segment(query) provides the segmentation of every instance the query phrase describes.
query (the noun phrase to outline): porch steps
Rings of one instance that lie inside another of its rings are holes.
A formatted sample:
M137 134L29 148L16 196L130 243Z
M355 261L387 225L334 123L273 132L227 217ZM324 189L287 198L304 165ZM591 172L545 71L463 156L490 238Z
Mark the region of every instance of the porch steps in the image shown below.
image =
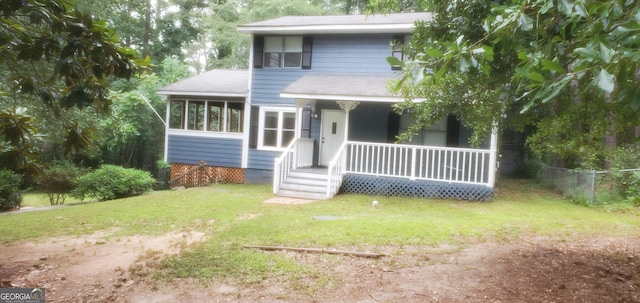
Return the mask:
M316 199L318 200L327 198L326 191L328 177L325 169L313 168L307 168L305 169L297 169L291 172L281 186L277 194L279 196L302 198L309 199Z

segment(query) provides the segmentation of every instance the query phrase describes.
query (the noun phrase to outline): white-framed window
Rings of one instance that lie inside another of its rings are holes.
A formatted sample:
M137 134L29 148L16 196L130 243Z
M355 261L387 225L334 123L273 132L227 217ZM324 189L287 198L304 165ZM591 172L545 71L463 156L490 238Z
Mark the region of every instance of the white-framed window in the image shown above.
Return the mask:
M303 39L301 36L270 36L264 38L264 67L275 68L285 67L300 68L302 63Z
M292 142L295 137L296 115L295 108L260 107L259 116L258 143L258 149L273 150L280 150L285 148Z
M169 129L231 133L243 133L244 103L240 102L209 100L200 100L170 99Z

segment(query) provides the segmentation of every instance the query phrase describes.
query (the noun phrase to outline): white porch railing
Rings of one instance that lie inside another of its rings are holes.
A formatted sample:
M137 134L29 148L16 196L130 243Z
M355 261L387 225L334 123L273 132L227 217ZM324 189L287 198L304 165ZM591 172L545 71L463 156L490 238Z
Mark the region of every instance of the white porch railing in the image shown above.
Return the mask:
M346 164L343 173L351 173L380 176L401 177L413 180L417 179L472 184L479 184L491 187L489 175L490 166L490 150L461 148L453 148L426 146L357 142L348 141L346 145Z
M273 192L277 193L288 175L290 174L291 170L301 167L310 167L313 163L313 152L314 140L306 138L297 138L287 147L280 157L276 158L274 164Z

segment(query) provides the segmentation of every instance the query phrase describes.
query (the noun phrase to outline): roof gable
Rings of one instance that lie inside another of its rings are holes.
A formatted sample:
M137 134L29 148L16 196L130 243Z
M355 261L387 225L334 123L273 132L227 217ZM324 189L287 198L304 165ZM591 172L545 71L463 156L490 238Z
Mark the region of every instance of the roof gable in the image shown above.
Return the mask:
M427 12L410 13L379 15L348 15L326 16L289 16L242 25L238 26L238 31L247 33L258 34L304 34L319 33L323 34L338 33L410 33L413 29L415 22L420 20L424 21L428 21L432 20L432 14Z

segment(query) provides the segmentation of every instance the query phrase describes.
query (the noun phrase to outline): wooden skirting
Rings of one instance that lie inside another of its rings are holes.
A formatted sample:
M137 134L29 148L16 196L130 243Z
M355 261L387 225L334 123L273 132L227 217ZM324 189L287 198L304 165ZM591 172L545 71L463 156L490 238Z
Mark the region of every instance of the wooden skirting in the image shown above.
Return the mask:
M182 186L187 187L194 187L207 185L213 183L220 184L220 183L243 184L245 178L244 169L223 167L209 166L205 164L191 164L171 163L170 187Z

